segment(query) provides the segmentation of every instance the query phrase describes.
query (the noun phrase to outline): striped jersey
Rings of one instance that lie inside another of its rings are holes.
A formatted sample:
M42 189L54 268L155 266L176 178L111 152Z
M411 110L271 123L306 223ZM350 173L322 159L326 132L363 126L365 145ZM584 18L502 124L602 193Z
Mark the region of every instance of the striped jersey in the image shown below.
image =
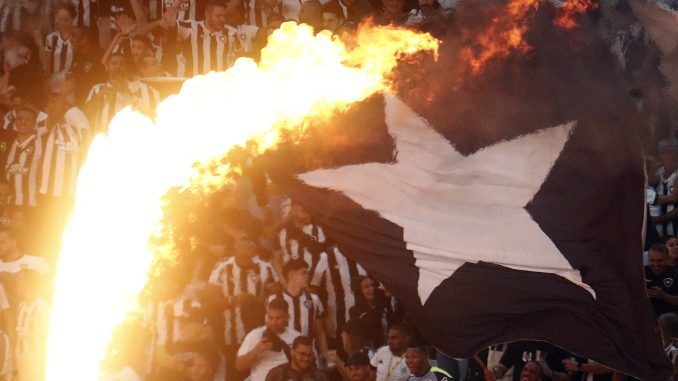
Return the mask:
M270 263L254 258L250 267L245 269L241 268L236 262L234 257L230 257L216 264L209 278L208 283L221 287L224 297L230 297L240 295L246 293L255 296L263 296L264 292L264 286L269 283L276 282L277 278ZM244 311L241 305L234 308L229 308L224 311L224 337L226 345L231 345L240 344L247 333L252 328L250 320L247 315L248 311Z
M202 0L189 0L187 4L183 4L178 8L177 20L187 21L188 20L201 20L203 17L206 1ZM149 0L147 5L149 18L152 20L160 19L165 12L173 4L174 0Z
M320 296L327 310L327 318L331 330L338 338L349 317L349 310L355 303L355 298L352 287L353 282L360 276L367 275L367 271L354 261L345 257L337 246L334 246L327 251L326 255L322 255L314 271L311 275L310 285L319 288Z
M278 233L278 242L282 255L282 262L286 263L292 259L304 259L309 266L309 273L314 274L316 266L320 258L327 249L325 233L320 226L313 224L307 224L300 228L292 223L283 226Z
M17 128L15 124L16 114L16 109L12 109L6 113L3 120L3 130L10 131L17 131ZM38 110L38 114L36 118L36 130L39 136L46 132L47 128L47 121L48 115L44 112Z
M89 93L85 103L85 111L89 118L90 122L90 140L98 133L107 133L109 124L117 112L130 105L136 110L138 110L148 115L153 115L156 107L160 100L159 93L154 89L139 81L128 81L127 92L121 92L108 82L97 84L93 86Z
M177 31L179 40L183 42L181 46L182 55L184 61L185 73L178 73L179 76L193 76L207 73L211 71L224 71L232 65L237 57L237 53L241 51L240 41L236 36L234 30L230 28L226 28L221 31L214 32L210 32L205 25L203 21L197 21L187 20L185 21L177 20Z
M278 294L270 295L267 300L267 304L277 298L283 298L288 304L288 310L289 318L288 327L297 331L306 336L314 337L315 324L320 322L316 321L324 317L324 308L318 296L305 290L295 297L284 291Z
M48 64L46 68L48 73L51 74L62 72L69 72L73 63L74 56L72 38L64 39L58 30L47 35L44 42L44 49L48 56Z
M49 308L47 303L43 298L39 298L31 302L20 302L18 311L16 329L17 340L15 349L17 356L34 353L43 349L35 347L41 342L41 338L47 335L47 324L49 316Z
M5 175L10 185L15 205L22 206L29 206L33 207L37 206L37 201L36 197L38 189L39 173L39 166L42 154L42 150L41 141L37 134L33 134L22 141L15 139L9 150L5 171Z
M76 16L74 20L74 26L80 26L91 27L95 25L96 15L96 9L97 5L95 0L71 0L76 9Z
M40 165L40 182L39 193L46 195L57 197L74 197L78 173L82 157L82 152L80 147L81 139L78 129L67 122L62 122L52 127L47 133L42 136L42 159Z

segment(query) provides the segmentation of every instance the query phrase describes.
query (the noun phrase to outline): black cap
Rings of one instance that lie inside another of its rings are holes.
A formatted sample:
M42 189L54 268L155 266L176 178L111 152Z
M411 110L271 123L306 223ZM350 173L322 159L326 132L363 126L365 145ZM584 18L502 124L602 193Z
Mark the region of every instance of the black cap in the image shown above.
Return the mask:
M350 365L361 366L369 365L370 363L369 359L367 355L361 352L356 352L358 353L355 353L351 356L350 357L346 363L346 365Z

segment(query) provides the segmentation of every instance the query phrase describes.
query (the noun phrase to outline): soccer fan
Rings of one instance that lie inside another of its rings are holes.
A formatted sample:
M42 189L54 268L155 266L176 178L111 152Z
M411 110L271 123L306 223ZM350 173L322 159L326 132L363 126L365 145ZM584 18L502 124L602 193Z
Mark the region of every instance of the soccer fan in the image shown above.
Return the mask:
M321 371L316 368L314 364L314 359L313 340L306 336L299 336L293 341L290 353L290 358L288 363L280 365L270 370L264 381L329 381L328 377Z
M285 287L281 292L270 296L268 300L269 303L277 298L285 300L288 305L289 327L299 331L302 335L314 338L317 347L325 359L327 356L327 342L323 327L322 320L324 316L324 309L318 296L308 291L309 277L308 266L306 262L300 259L289 261L283 268L283 275L285 279Z
M315 32L320 32L323 28L323 20L322 7L321 3L317 0L308 0L302 4L299 13L299 23L303 23L312 26Z
M373 346L377 347L383 344L388 322L389 308L388 301L381 290L377 288L377 282L373 278L366 276L360 276L354 283L355 304L349 311L352 319L358 319L363 328L363 335Z
M54 10L54 22L56 30L45 37L40 56L48 74L52 74L62 72L68 72L71 70L74 58L73 41L74 21L77 15L76 7L71 3L60 3Z
M44 106L46 97L46 78L42 64L39 58L39 49L30 34L23 32L9 32L2 36L3 56L3 63L6 77L2 78L2 82L11 90L11 96L14 104L29 103L35 107L40 108Z
M488 381L498 380L506 373L509 368L513 367L513 381L524 381L523 374L523 368L528 367L527 374L533 374L533 366L527 364L536 364L541 375L551 380L558 381L569 381L570 377L563 364L564 360L572 358L572 354L552 345L547 342L529 341L516 341L508 344L507 350L503 353L499 363L490 368L485 371L485 379Z
M325 328L328 341L337 342L343 329L350 316L349 311L356 301L352 286L361 276L366 276L366 272L360 265L345 257L337 246L333 245L328 247L324 254L319 259L310 283L312 287L317 288L326 311Z
M255 329L248 333L238 351L235 366L240 371L252 370L250 376L251 381L265 381L267 374L271 369L288 361L289 346L301 334L288 326L289 315L287 302L281 299L274 299L268 303L267 307L265 325Z
M645 275L647 291L652 303L656 317L668 312L676 312L676 306L678 306L678 274L674 268L668 266L668 253L665 246L661 242L650 247L648 254L649 265L645 267Z
M17 275L17 282L15 291L20 300L17 318L16 333L17 340L15 350L17 374L15 379L22 381L40 381L44 378L45 356L49 308L46 300L42 294L44 280L39 273L29 269L22 269Z
M387 338L388 345L379 348L370 362L373 368L376 368L376 381L406 381L410 374L409 370L405 361L405 355L411 336L411 331L408 326L402 323L398 323L390 327Z
M216 365L213 358L205 353L199 352L194 352L191 357L185 369L186 376L185 381L214 381L216 370Z
M3 226L0 226L0 275L17 274L23 269L28 269L43 274L50 272L50 267L43 258L36 256L24 254L20 251L18 243L12 228ZM9 292L13 292L13 288Z
M125 58L119 54L111 54L106 63L106 70L108 77L108 81L93 86L87 98L85 106L85 113L89 116L90 133L92 137L100 132L107 133L109 124L115 114L127 106L131 105L138 110L151 115L155 112L155 108L159 101L159 93L154 89L139 81L128 81L127 76Z
M339 34L343 25L344 25L345 19L344 13L338 1L331 1L324 4L322 8L323 20L323 28L332 32L336 34Z
M255 256L256 247L254 243L247 239L239 239L234 245L234 255L216 264L209 277L206 295L207 303L218 306L223 311L224 321L224 338L227 372L233 370L236 352L247 332L259 325L260 311L263 311L264 297L267 286L278 280L270 264L261 260Z
M383 10L376 16L374 20L376 25L402 25L406 22L408 17L408 13L404 10L405 4L405 0L383 0Z
M35 127L38 113L34 108L26 106L16 107L16 115L15 122L17 130L17 134L9 149L5 170L5 176L11 187L14 204L23 214L28 224L33 224L36 218L34 209L37 205L39 166L42 154L41 142Z
M71 73L75 82L75 91L76 103L80 105L84 104L89 91L94 85L101 82L105 79L101 62L101 53L88 28L81 26L77 26L73 31L72 39L74 59L71 69Z
M374 6L367 0L331 0L325 4L336 2L336 4L332 6L337 6L343 11L343 19L348 23L356 25L368 17L374 15Z
M662 241L667 249L668 253L668 265L674 267L678 265L678 238L675 236L665 236Z
M411 374L407 381L451 381L452 377L450 374L439 368L430 366L429 359L429 352L428 347L425 343L415 340L411 340L406 351L406 364Z
M667 235L676 235L678 226L675 226L675 221L678 216L678 210L675 206L678 201L678 187L674 186L675 182L678 177L678 141L674 140L664 140L659 143L659 151L662 164L655 174L657 182L655 189L657 196L653 203L661 206L658 208L652 208L652 221L655 225L660 237Z

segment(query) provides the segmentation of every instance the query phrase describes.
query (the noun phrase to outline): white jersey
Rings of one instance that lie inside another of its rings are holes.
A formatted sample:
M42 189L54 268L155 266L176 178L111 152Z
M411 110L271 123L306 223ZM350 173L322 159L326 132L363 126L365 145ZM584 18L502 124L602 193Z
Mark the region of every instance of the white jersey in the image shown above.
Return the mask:
M48 273L50 270L49 266L45 259L41 257L29 255L23 255L22 257L14 261L4 262L6 261L0 261L0 272L17 273L23 269L33 270L42 274Z
M379 348L370 362L372 367L376 368L376 381L407 381L410 375L410 372L405 361L405 355L395 357L388 346L384 346Z
M678 177L678 169L667 176L665 169L663 166L658 169L657 174L659 181L659 183L656 188L657 195L664 196L669 195L673 193L676 180ZM678 232L678 226L672 221L655 226L660 237L667 235L676 235ZM673 210L676 206L676 204L666 204L661 206L661 215L665 214Z
M250 381L265 381L268 372L273 368L279 365L289 362L284 351L276 352L270 350L266 350L259 354L252 366L250 377ZM261 340L266 327L262 326L253 330L245 336L242 344L238 350L237 356L242 356L252 351ZM302 334L288 327L279 337L290 347L295 338Z

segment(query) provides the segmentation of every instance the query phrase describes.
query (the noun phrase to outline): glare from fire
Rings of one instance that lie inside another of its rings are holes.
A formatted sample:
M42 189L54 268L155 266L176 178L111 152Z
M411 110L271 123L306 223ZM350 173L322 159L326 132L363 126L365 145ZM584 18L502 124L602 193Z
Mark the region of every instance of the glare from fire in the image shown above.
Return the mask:
M233 147L255 139L261 151L274 147L283 129L302 129L309 121L328 116L389 87L387 76L395 66L400 55L425 50L437 53L438 42L429 35L393 28L365 27L358 31L356 47L350 48L326 32L314 35L308 26L286 23L271 36L258 65L253 60L239 59L229 71L196 77L186 82L179 94L168 98L158 106L155 123L142 115L127 109L118 114L111 123L108 136L96 136L80 174L75 207L64 234L57 270L49 330L46 381L92 381L100 378L100 365L115 327L132 311L138 310L137 297L145 284L155 255L148 240L162 229L162 197L171 186L209 186L224 182L224 178L199 178L193 163L210 161L222 156Z
M487 29L476 37L471 46L462 50L462 57L468 64L473 74L478 74L490 60L506 58L514 52L524 54L530 51L531 47L526 41L524 37L529 28L529 24L538 9L547 0L508 0L505 9L492 18ZM572 29L578 26L574 16L584 13L598 6L591 0L566 0L557 11L554 20L556 26L566 29Z

